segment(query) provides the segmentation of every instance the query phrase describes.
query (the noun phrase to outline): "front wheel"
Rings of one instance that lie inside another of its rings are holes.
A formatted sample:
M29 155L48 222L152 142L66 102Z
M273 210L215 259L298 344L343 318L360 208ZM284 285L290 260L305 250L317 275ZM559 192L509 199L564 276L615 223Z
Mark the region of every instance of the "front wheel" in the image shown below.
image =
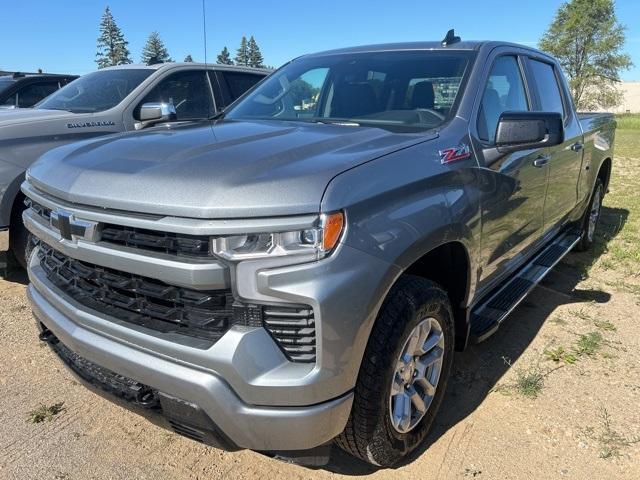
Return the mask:
M582 229L580 241L576 244L575 249L577 251L586 251L591 249L595 242L595 233L600 217L602 204L604 196L604 185L599 177L596 181L589 206L582 221Z
M16 260L23 269L27 269L27 257L29 253L29 240L30 234L24 225L22 217L23 208L14 208L12 215L9 234L9 248Z
M446 292L435 283L422 278L407 275L400 278L385 301L375 324L365 352L355 390L352 411L344 432L336 439L336 443L345 451L375 466L389 467L404 458L420 445L430 430L443 396L453 360L454 324L451 306Z

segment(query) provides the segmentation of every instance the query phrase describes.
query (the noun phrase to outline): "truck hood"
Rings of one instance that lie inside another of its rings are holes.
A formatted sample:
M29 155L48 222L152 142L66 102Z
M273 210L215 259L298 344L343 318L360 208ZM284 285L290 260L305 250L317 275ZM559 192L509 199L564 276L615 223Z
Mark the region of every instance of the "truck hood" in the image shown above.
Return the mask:
M65 117L74 118L74 114L66 111L25 108L23 109L20 108L16 109L0 109L0 127L28 123L53 119L59 119Z
M46 154L30 168L28 177L34 186L54 196L73 203L151 214L214 219L291 215L317 212L326 187L333 177L346 170L373 159L436 137L428 132L417 134L400 134L374 128L276 121L227 121L215 124L204 122L176 127L161 127L142 132L123 134L84 141L54 149Z

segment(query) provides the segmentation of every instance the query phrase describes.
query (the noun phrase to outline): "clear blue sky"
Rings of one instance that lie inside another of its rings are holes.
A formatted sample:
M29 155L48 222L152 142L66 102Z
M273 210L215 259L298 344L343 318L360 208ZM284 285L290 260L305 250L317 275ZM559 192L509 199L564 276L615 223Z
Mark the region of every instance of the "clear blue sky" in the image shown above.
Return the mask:
M552 18L562 0L512 1L486 0L417 1L397 0L326 0L319 2L280 0L276 2L247 0L241 1L206 0L207 17L208 61L215 61L215 57L225 44L234 55L242 35L254 35L262 50L266 63L277 66L300 54L344 46L397 41L438 40L453 26L464 39L496 39L535 45ZM46 71L83 74L95 69L96 42L99 21L105 7L109 5L129 44L134 60L139 61L141 51L147 36L153 30L159 31L173 58L180 61L189 53L198 61L204 60L201 0L82 0L0 0L3 17L0 29L0 69L30 71L40 68ZM625 80L640 80L640 0L617 0L617 16L628 28L626 49L635 64L633 69L622 74Z

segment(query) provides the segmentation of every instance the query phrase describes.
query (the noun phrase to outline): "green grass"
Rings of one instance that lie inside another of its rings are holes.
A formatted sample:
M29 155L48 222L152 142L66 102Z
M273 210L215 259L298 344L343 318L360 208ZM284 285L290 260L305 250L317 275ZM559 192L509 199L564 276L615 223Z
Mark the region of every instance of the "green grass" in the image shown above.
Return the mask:
M640 114L616 114L617 126L618 129L633 129L640 130Z
M42 404L36 409L29 412L28 415L28 421L31 423L41 423L45 421L52 421L54 417L64 410L64 402L59 402L49 406Z
M605 196L601 217L596 234L596 245L590 254L577 257L574 265L584 278L597 279L603 272L607 277L601 279L609 283L621 283L630 284L632 289L634 284L640 285L640 196L638 192L638 178L640 178L640 129L623 128L617 130L614 149L613 168L609 187L610 193ZM629 127L636 119L640 121L640 115L633 117L625 115L622 126Z

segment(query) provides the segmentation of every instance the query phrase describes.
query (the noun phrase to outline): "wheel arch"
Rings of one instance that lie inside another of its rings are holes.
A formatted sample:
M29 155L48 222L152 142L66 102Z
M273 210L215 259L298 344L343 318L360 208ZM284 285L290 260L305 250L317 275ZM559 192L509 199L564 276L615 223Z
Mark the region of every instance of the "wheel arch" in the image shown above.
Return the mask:
M468 249L463 242L455 240L443 243L431 249L413 261L408 267L404 269L403 273L428 279L440 285L447 293L450 299L454 317L456 350L462 350L466 347L469 327L468 312L466 306L470 292L471 274L471 263Z
M612 167L612 162L611 158L607 157L602 162L598 171L597 176L603 183L604 189L606 193L608 190L611 175Z

